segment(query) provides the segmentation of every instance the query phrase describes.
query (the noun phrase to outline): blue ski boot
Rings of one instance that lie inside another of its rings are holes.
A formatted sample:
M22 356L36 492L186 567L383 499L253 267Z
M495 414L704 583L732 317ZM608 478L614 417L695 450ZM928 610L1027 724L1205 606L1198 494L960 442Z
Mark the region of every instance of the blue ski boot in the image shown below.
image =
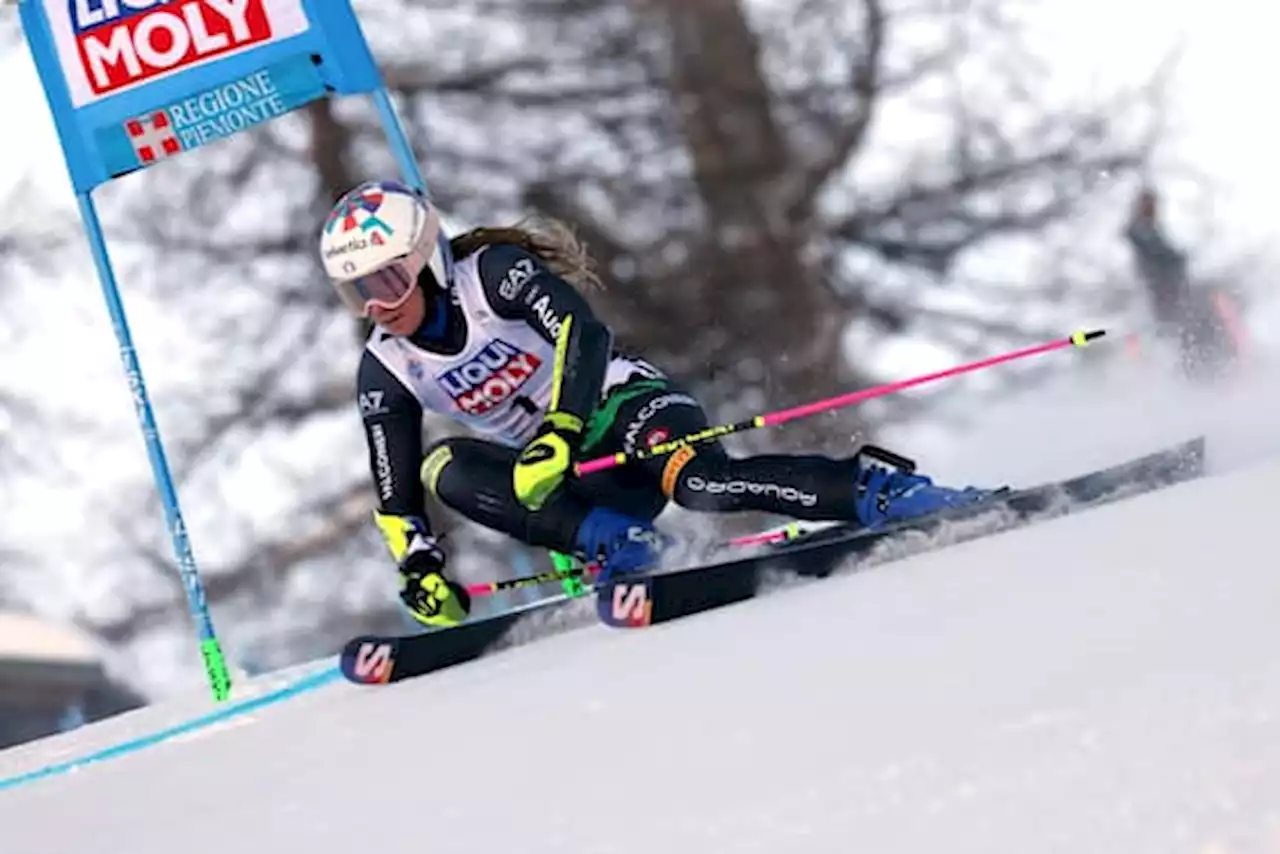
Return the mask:
M929 477L916 474L914 461L873 445L867 445L859 450L855 502L859 521L870 530L892 522L924 516L978 502L1003 491L969 487L958 489L934 485Z
M619 576L657 567L664 550L673 544L674 540L658 531L650 521L635 518L604 507L597 507L591 511L581 524L576 535L576 549L585 560L598 562L601 567L599 582L605 583Z

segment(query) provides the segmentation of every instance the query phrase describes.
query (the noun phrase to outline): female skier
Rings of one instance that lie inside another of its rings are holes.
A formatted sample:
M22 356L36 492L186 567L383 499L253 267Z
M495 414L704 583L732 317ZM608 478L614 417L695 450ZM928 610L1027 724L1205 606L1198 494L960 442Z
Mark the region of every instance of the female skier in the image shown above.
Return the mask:
M425 515L425 489L466 518L529 544L599 562L609 575L654 566L669 539L654 529L653 520L670 501L697 512L764 511L807 520L855 521L870 526L978 499L986 491L937 487L928 478L862 458L778 455L731 458L720 445L684 446L672 454L575 478L574 462L652 445L705 429L709 422L697 400L646 361L614 351L611 330L595 317L579 289L600 286L583 249L562 225L538 232L515 228L480 228L448 239L436 208L418 192L394 182L370 182L356 187L339 200L328 217L319 240L323 266L342 300L354 315L374 321L358 368L358 397L378 500L375 521L402 575L401 597L418 621L431 626L455 625L468 617L470 602L464 589L445 575L445 556ZM422 448L422 417L426 410L447 415L484 438L452 437Z

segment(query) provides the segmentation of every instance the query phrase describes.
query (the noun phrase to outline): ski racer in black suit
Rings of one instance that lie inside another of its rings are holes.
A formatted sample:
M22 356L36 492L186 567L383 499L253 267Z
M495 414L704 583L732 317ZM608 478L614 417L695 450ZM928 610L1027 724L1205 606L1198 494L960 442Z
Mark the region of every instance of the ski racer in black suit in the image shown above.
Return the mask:
M441 627L465 620L471 607L464 588L445 575L446 558L424 510L426 490L467 518L524 542L599 563L608 574L654 566L668 540L652 523L670 500L690 510L709 512L766 511L806 520L856 521L869 526L978 499L985 491L937 487L929 478L862 460L809 455L764 455L733 459L719 444L687 445L663 456L580 477L573 475L573 463L678 438L709 426L699 402L647 361L615 351L610 329L594 316L580 289L599 285L587 257L567 229L480 228L448 239L436 208L419 193L395 182L372 182L351 189L333 208L321 233L320 252L329 278L351 313L374 320L358 369L358 398L378 501L375 520L402 575L401 598L420 622ZM448 438L423 448L421 419L427 410L448 415L477 435Z

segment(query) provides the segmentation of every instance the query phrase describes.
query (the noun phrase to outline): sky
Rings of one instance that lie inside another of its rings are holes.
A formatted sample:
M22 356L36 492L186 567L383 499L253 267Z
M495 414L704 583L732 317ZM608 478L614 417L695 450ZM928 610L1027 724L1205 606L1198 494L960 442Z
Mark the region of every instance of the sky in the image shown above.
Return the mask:
M1280 76L1280 58L1274 48L1272 20L1277 14L1264 3L1224 0L1209 4L1187 0L1110 0L1042 0L1025 4L1023 16L1047 65L1054 70L1062 95L1084 95L1100 84L1107 88L1134 81L1176 45L1181 47L1181 63L1175 76L1169 128L1171 140L1160 152L1158 167L1186 161L1216 184L1212 196L1176 183L1169 187L1175 202L1167 212L1176 237L1195 231L1206 216L1237 245L1252 246L1271 238L1274 141L1259 129L1259 105L1269 103L1262 86ZM112 488L111 471L144 472L147 465L103 302L86 254L86 265L72 281L75 306L40 300L36 291L24 310L33 335L75 322L79 345L71 348L42 346L39 373L11 360L0 371L25 387L75 388L75 397L44 395L49 407L88 406L117 426L110 449L81 443L67 447L61 475L45 478L48 491L26 494L19 510L34 542L60 536L67 515L98 503ZM75 217L74 203L50 118L26 50L22 46L0 55L6 123L23 131L6 138L6 165L0 184L23 177L71 220ZM143 299L131 299L127 279L121 285L153 399L163 399L165 389L190 380L181 350L165 317ZM32 587L35 604L56 613L72 607L65 590L74 586L78 606L97 597L106 602L121 579L87 575L68 563L49 569L60 581ZM924 344L905 342L882 350L873 369L888 376L906 376L945 365L949 356ZM217 542L200 522L198 507L185 507L199 560L212 554ZM241 469L239 491L245 495L270 493ZM148 353L164 353L164 360L148 361Z
M1181 159L1221 183L1221 197L1210 213L1242 230L1242 238L1270 237L1274 193L1270 179L1276 172L1275 148L1266 132L1260 132L1259 105L1267 102L1266 88L1280 67L1272 39L1277 13L1265 4L1234 0L1206 3L1195 0L1128 0L1118 3L1105 0L1074 0L1068 2L1046 2L1032 18L1046 55L1066 79L1086 88L1094 81L1129 78L1176 46L1181 56L1175 77L1169 127L1173 142L1160 152L1158 167Z

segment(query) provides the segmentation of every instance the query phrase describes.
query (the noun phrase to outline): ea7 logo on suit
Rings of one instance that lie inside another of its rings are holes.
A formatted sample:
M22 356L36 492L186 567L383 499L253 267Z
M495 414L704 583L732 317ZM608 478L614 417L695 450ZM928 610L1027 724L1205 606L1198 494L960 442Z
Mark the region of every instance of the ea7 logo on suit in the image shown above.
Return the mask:
M521 258L516 260L506 273L500 283L498 289L500 296L508 300L515 300L523 289L524 286L537 272L532 260L528 258Z
M385 414L389 411L384 404L385 392L377 389L364 392L359 395L359 407L361 412L364 417L369 417L377 415Z

